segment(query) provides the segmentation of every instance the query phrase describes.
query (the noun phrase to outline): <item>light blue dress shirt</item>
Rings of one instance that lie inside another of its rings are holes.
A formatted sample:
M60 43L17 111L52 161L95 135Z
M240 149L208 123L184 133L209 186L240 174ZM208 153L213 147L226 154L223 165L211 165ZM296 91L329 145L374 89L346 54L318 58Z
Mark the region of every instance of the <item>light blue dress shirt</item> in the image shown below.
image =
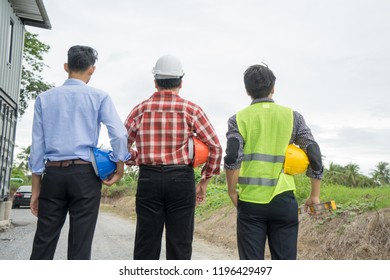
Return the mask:
M101 124L102 122L107 128L112 150L111 159L116 162L129 160L130 156L127 147L127 140L128 136L127 131L117 112L111 99L108 94L101 90L89 86L81 80L75 79L67 79L63 85L44 92L37 97L35 102L31 149L30 151L29 166L33 173L38 175L42 174L45 169L46 160L57 161L73 159L79 159L90 161L90 147L97 147Z

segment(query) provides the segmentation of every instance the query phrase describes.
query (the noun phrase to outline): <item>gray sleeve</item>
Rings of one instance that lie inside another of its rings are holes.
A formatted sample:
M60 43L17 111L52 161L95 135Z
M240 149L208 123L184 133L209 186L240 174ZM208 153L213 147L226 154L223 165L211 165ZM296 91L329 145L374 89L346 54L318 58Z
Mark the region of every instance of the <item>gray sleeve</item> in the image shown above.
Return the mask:
M226 134L227 143L224 160L224 168L232 170L240 169L243 156L243 151L244 141L238 130L237 122L236 119L236 115L235 115L228 119L228 130Z
M315 140L312 134L311 130L306 124L304 119L302 115L295 111L294 112L294 122L292 136L290 142L296 144L306 152L308 156L310 164L306 174L309 178L322 179L323 175L322 155L318 144Z

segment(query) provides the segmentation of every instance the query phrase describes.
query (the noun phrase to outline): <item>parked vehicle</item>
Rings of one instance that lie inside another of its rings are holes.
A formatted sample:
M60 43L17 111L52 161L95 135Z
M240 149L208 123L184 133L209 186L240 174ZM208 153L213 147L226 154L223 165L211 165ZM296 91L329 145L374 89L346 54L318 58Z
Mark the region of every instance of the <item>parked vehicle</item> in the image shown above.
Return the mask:
M13 196L12 208L18 208L21 206L30 206L31 197L32 193L32 186L20 186L16 191Z

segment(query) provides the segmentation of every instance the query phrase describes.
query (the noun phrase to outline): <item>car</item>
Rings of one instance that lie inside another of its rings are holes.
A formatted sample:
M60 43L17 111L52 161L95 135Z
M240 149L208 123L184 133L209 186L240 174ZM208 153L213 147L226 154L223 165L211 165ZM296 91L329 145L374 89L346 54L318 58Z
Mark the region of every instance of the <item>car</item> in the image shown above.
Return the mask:
M30 206L30 204L32 193L32 186L20 186L16 191L13 196L12 207L13 209L18 208L21 206Z

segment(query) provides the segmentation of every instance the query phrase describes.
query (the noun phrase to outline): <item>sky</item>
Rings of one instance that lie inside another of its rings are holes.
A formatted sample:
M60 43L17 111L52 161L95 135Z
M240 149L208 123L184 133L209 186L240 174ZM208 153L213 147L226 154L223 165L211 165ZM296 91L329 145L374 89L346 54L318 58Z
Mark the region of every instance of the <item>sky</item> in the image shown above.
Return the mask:
M90 45L100 53L96 71L89 84L106 91L112 98L120 116L124 121L133 107L154 93L152 69L157 59L164 54L173 54L181 59L185 73L181 96L200 105L206 113L214 127L225 150L226 144L227 119L251 103L245 91L242 74L251 65L265 62L276 76L274 101L279 104L290 107L303 115L321 149L326 167L331 163L346 165L350 163L358 164L362 173L368 175L381 160L390 163L390 87L389 83L390 65L390 2L386 0L272 0L212 0L142 0L113 0L109 1L93 0L43 0L52 26L51 31L27 26L28 31L39 35L38 39L51 47L45 58L46 68L42 75L46 82L60 86L67 77L63 67L68 49L73 45ZM27 112L18 122L16 140L16 146L25 147L31 144L31 130L33 115L33 101ZM99 142L105 146L109 145L107 132L103 128Z

